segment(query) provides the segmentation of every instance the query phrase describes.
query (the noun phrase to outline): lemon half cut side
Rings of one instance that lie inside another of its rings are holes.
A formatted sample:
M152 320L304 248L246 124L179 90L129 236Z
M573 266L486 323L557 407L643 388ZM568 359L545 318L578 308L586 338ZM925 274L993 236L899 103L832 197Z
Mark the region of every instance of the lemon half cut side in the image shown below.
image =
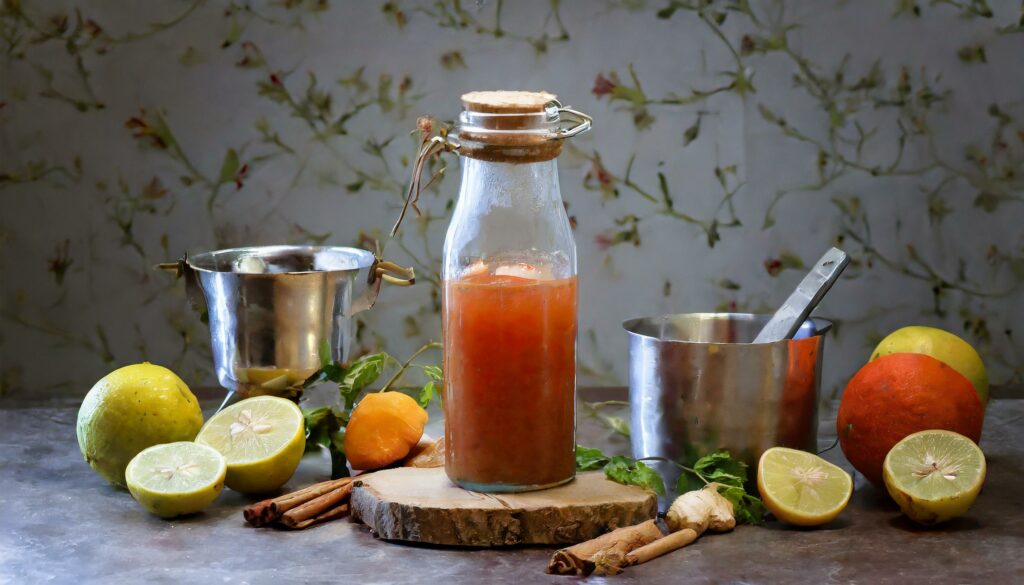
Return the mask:
M214 501L223 489L228 465L223 456L212 448L190 442L175 442L151 447L144 450L131 460L125 472L127 485L133 497L148 511L163 518L170 518L201 511Z
M775 447L766 451L759 460L757 478L758 488L765 506L782 522L802 526L816 526L829 522L838 516L849 502L853 489L852 477L839 467L814 454L784 447Z
M984 482L987 470L984 454L972 440L955 432L943 430L926 430L908 436L894 446L885 459L883 466L883 478L889 493L907 516L918 523L929 525L940 523L965 514L977 497Z
M246 399L229 406L211 418L196 437L196 442L214 448L223 455L227 462L227 486L236 491L251 494L267 493L284 485L294 473L304 452L305 440L303 414L296 404L286 399L272 396L259 396Z

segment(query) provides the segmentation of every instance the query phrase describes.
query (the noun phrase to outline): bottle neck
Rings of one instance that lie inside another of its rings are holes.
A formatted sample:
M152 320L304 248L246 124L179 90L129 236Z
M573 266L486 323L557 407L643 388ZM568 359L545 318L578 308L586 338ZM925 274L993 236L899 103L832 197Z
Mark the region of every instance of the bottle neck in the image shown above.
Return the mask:
M561 196L558 181L557 159L526 163L494 162L462 157L462 176L459 205L477 207L518 207L531 208L540 213L552 206L561 206Z
M446 236L443 275L445 279L458 279L481 264L493 267L510 264L524 264L537 268L544 278L565 278L576 274L575 246L569 222L561 198L555 159L526 163L491 162L462 157L462 182L458 201Z

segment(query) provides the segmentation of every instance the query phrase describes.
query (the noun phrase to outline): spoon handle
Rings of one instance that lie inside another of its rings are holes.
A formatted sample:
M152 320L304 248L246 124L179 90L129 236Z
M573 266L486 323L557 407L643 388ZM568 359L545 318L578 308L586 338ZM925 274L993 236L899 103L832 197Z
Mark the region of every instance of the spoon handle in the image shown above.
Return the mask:
M797 331L838 278L849 262L849 256L834 246L823 255L784 303L775 313L753 341L755 343L768 343L792 338Z

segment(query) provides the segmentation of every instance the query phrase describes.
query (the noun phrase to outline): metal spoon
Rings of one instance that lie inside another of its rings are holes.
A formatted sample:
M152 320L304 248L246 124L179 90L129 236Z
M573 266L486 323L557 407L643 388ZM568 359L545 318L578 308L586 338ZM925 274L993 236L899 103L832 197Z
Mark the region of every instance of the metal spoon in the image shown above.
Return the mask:
M792 338L816 306L822 299L849 263L848 255L837 248L833 247L824 254L755 338L752 343L768 343Z

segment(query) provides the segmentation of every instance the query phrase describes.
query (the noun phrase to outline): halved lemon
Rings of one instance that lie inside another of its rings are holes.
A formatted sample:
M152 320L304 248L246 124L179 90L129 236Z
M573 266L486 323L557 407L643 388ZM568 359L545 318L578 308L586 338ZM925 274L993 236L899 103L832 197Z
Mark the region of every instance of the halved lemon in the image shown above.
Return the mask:
M781 447L774 447L764 452L758 463L757 483L763 502L776 518L785 523L803 526L815 526L830 522L845 508L852 494L853 484L851 476L839 467L812 453Z
M268 396L258 396L235 403L213 416L197 435L196 442L214 448L223 455L227 462L227 486L239 492L256 494L270 492L285 484L294 473L303 454L305 441L303 416L297 405L283 398Z
M943 522L964 515L975 500L984 482L987 468L983 452L972 440L955 432L943 430L926 430L909 435L894 446L886 456L883 466L883 477L888 491L906 515L916 522L927 525Z
M170 518L203 510L220 494L224 485L227 467L224 457L212 448L190 442L176 442L149 447L142 451L131 460L126 469L125 479L132 496L148 511L161 517Z

